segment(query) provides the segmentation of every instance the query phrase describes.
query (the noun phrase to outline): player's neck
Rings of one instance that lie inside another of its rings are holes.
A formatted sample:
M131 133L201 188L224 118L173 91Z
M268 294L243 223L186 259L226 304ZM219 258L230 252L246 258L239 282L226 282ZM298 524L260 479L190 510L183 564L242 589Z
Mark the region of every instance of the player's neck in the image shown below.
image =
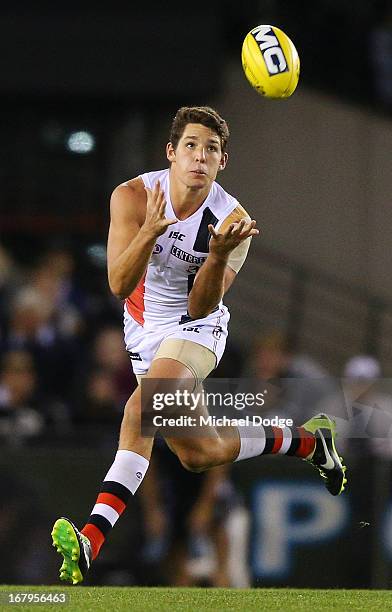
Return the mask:
M208 195L210 190L210 186L203 189L197 189L188 186L175 180L170 180L170 196L172 207L177 219L183 220L189 217L197 211L201 207Z

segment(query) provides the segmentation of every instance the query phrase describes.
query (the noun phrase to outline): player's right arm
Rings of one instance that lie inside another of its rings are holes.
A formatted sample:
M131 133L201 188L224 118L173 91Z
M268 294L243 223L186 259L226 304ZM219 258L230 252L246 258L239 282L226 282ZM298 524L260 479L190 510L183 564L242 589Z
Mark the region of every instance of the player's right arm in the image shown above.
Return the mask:
M122 299L126 298L133 292L146 270L157 237L165 232L168 226L177 221L165 219L165 212L166 202L158 181L152 190L145 188L141 179L135 179L117 187L112 194L110 209L111 215L107 251L109 285L113 294Z

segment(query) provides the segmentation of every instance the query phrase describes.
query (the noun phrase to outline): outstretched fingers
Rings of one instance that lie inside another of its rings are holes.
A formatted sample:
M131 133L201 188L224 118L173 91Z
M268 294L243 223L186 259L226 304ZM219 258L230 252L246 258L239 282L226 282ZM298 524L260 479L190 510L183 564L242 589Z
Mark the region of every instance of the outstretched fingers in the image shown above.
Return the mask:
M156 213L160 218L164 217L166 205L166 201L164 191L161 189L159 180L157 181L152 189L145 187L145 190L147 194L147 206L151 211Z
M211 224L209 224L208 227L208 229L212 237L217 238L218 236L218 234L215 229L213 225Z
M161 191L158 196L157 205L157 210L159 217L164 223L166 227L170 225L174 224L178 221L177 220L176 218L171 219L167 219L165 215L166 213L166 206L167 204L164 193L165 192Z
M244 222L241 227L238 227L238 236L242 241L250 236L254 236L259 234L260 233L258 229L256 227L256 221L254 220L249 221L251 222L247 222L243 219L240 223Z
M237 237L240 236L243 229L245 225L246 221L245 219L241 219L239 222L231 224L228 229L232 228L229 233L230 234Z
M158 194L157 201L157 207L158 213L162 216L164 216L166 207L166 200L163 192L161 192Z
M221 234L215 230L214 226L210 224L208 228L211 235L216 238L219 236L224 240L230 238L234 238L241 241L251 236L259 235L259 231L256 227L256 221L252 220L248 222L246 219L241 219L239 222L235 222L230 224L225 231Z
M166 209L166 200L164 191L162 189L159 181L157 181L152 189L147 187L145 189L147 196L147 204L146 219L145 223L151 228L156 236L162 235L167 227L176 223L178 219L167 219L165 215Z

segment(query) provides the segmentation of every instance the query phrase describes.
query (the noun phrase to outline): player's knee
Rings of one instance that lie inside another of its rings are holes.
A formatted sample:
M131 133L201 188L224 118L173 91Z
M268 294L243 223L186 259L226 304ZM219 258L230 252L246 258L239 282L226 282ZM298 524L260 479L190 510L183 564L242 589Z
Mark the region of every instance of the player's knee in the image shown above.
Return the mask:
M140 420L141 416L140 411L140 405L135 399L131 397L127 402L124 408L122 423L122 427L132 427L132 428L136 427L140 428Z
M209 457L200 451L196 451L193 449L182 450L178 455L180 461L183 466L187 471L199 473L209 469L212 465Z
M132 398L129 398L124 408L124 416L129 418L130 417L134 416L136 413L140 413L140 408L136 401L131 397Z

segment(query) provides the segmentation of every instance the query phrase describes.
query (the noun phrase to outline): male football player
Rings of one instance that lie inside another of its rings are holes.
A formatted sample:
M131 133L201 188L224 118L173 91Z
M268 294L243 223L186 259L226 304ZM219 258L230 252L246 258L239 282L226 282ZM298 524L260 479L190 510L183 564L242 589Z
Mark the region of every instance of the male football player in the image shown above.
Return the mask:
M174 119L166 152L170 168L143 174L118 186L113 193L111 201L111 219L108 241L108 275L110 288L117 297L124 300L125 342L137 377L165 382L164 388L192 392L218 364L225 347L229 314L222 301L245 260L251 238L259 233L255 221L250 219L244 208L215 181L227 163L228 126L216 111L208 107L184 107L179 109ZM258 427L256 435L253 425L218 429L212 426L205 426L205 435L170 436L165 440L187 470L197 471L263 454L280 453L307 459L326 477L327 488L334 496L341 493L345 484L344 468L336 451L334 422L325 415L318 415L299 427ZM97 556L108 534L143 480L149 465L155 435L146 436L141 434L141 389L140 384L126 403L120 433L119 446L113 463L104 480L95 504L85 526L79 531L68 518L56 520L52 533L54 545L63 558L59 577L75 584L82 581L91 563ZM205 414L207 408L199 406L199 414Z

